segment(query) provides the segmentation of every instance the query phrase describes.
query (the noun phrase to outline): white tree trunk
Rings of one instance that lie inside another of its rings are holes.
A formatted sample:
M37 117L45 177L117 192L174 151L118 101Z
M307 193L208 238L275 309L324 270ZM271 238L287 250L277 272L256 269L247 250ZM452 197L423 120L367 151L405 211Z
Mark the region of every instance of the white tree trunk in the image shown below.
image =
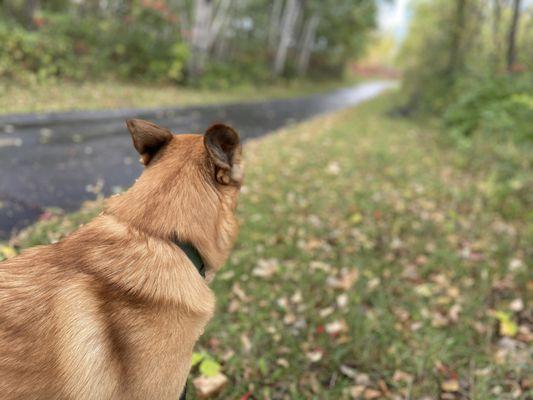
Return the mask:
M205 67L209 45L209 28L211 23L213 10L213 0L195 0L193 17L194 21L192 28L191 38L190 42L191 48L191 57L189 63L189 71L192 76L196 77L202 74Z
M319 22L319 18L317 14L313 14L307 21L304 29L302 46L300 52L298 63L298 73L302 76L306 74L308 69L310 57L315 41L316 32Z
M300 10L299 0L287 0L282 21L281 28L280 39L276 54L274 65L274 75L277 76L281 74L285 67L288 51L293 35L295 24L298 18L299 8Z
M270 18L268 41L269 47L270 49L274 48L279 36L279 31L280 27L283 8L283 4L284 0L275 0L272 6L272 10Z
M233 0L220 0L215 12L213 0L195 0L193 17L194 19L190 40L191 56L189 63L189 73L194 77L200 76L203 72L210 52L222 29L227 23L229 16L229 10Z

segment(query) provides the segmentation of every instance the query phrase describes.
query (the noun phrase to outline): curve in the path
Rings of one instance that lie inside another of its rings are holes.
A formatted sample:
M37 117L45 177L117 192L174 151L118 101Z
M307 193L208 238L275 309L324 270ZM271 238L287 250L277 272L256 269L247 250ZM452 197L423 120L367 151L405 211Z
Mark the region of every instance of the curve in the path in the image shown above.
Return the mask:
M157 110L153 109L54 113L45 115L22 115L0 116L0 194L0 239L33 222L48 207L58 207L69 211L77 209L83 201L93 198L97 189L107 195L120 188L129 186L142 170L123 121L132 117L149 119L176 132L201 132L213 122L224 122L234 126L245 140L260 136L290 123L301 121L314 116L352 106L378 95L391 86L392 82L370 82L328 93L301 98L237 104L203 106Z

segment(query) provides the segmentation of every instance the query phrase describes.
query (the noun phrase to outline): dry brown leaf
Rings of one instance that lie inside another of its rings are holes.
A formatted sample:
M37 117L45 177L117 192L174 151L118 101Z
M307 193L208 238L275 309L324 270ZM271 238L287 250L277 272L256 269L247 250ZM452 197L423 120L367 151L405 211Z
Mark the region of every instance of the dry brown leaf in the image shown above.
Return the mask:
M309 360L314 363L319 361L322 359L323 353L321 350L315 350L313 351L307 352L306 355Z
M413 380L413 376L405 372L400 370L396 370L394 373L393 377L393 381L398 382L402 381L406 382L410 382Z
M216 394L221 391L228 382L228 378L224 374L220 373L216 375L211 377L200 376L194 379L193 384L196 390L198 397L202 399L208 398Z
M443 391L448 392L455 392L459 391L460 387L459 382L455 379L450 379L442 382L441 387Z
M245 352L249 352L251 350L252 346L251 342L249 338L246 334L242 334L240 338Z
M244 302L248 301L248 297L241 287L240 288L240 284L237 282L233 285L232 290L233 294L235 294L240 300Z
M382 397L382 392L371 388L367 388L364 392L364 396L365 400L369 400L376 399Z
M278 260L271 258L273 259L260 259L257 264L257 266L252 270L252 275L263 278L269 278L277 272L279 263L278 264Z
M361 385L357 385L350 388L350 396L355 399L356 399L360 398L363 393L365 389L365 386Z
M325 325L325 329L328 334L333 335L338 335L343 332L347 332L347 326L344 320L337 320Z

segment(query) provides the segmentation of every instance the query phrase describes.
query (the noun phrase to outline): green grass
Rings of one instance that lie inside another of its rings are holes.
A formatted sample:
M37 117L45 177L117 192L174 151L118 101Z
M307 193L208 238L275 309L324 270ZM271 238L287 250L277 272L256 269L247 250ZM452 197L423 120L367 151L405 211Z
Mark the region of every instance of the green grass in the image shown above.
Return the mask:
M55 82L23 85L0 81L0 114L30 112L40 112L93 109L109 109L139 107L163 107L246 101L301 96L337 88L355 82L349 81L311 82L305 81L283 82L263 87L243 86L225 90L212 90L182 87L170 84L165 85L157 84L125 83L114 81L77 83L71 82Z
M231 381L218 398L239 398L250 392L256 399L347 399L351 398L446 399L531 399L531 315L529 294L533 288L527 265L531 260L531 153L530 147L476 140L460 148L445 142L431 125L387 117L392 100L387 96L352 109L294 126L247 145L247 176L239 209L241 232L234 253L214 283L219 309L197 347L222 364L222 371ZM31 228L10 244L23 247L56 239L98 211L94 205L71 217L54 217Z

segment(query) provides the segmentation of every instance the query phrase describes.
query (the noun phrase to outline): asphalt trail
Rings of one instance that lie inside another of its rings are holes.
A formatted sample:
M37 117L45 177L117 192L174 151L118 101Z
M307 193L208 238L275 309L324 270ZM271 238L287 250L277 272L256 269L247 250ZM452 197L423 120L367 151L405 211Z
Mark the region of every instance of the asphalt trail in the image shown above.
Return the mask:
M392 86L391 82L375 81L327 93L300 98L235 104L201 106L161 109L133 109L113 111L85 111L30 115L0 115L0 238L4 238L34 221L49 207L57 207L70 211L78 209L83 201L95 198L95 193L99 191L107 195L121 188L128 187L142 170L123 121L128 118L142 118L151 120L176 132L201 132L214 122L223 122L233 125L245 140L261 136L288 124L355 105L376 96Z

